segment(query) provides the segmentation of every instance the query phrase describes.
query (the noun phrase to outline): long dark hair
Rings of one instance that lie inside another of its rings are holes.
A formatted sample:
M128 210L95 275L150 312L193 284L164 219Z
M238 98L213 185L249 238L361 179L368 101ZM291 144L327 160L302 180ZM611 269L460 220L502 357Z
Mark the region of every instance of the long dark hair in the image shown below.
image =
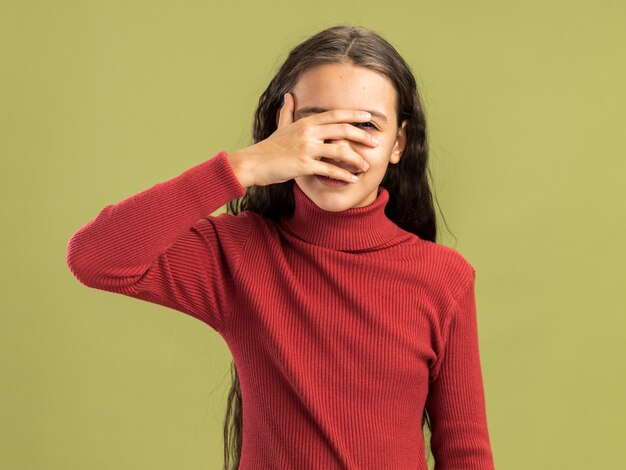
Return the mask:
M416 234L421 238L435 242L437 233L436 218L429 181L431 177L428 165L429 152L424 111L414 76L409 66L393 46L377 33L369 29L349 24L340 24L317 33L294 48L260 97L252 129L254 144L269 137L277 129L276 116L282 104L283 95L294 88L302 73L312 66L334 63L345 63L368 68L384 75L390 79L397 91L397 127L406 119L406 145L398 163L389 165L381 183L389 192L389 200L384 213L401 228ZM294 180L263 186L249 186L243 196L227 203L227 212L234 215L245 210L252 211L276 221L283 215L291 215L294 209L293 189ZM242 398L236 367L233 360L231 367L232 384L228 397L227 409L224 424L224 470L238 470L241 456L243 425ZM430 419L425 409L422 419L422 432L426 424L429 437L431 432ZM231 452L234 463L230 464Z

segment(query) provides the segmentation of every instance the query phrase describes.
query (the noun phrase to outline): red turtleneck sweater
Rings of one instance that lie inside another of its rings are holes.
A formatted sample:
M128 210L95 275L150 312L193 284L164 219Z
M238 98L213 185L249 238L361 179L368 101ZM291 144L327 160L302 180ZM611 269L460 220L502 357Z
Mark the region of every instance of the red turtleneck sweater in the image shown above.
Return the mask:
M276 223L253 212L209 215L231 200L246 194L235 174L225 150L177 176L101 210L95 218L76 231L67 245L67 266L83 285L162 305L193 316L220 333L233 355L241 386L243 409L243 443L240 470L309 469L394 470L427 469L421 423L425 407L432 421L431 447L438 470L494 469L493 457L489 440L478 342L474 268L456 250L422 239L396 226L384 213L390 193L381 186L374 203L335 213L321 209L294 184L295 212Z

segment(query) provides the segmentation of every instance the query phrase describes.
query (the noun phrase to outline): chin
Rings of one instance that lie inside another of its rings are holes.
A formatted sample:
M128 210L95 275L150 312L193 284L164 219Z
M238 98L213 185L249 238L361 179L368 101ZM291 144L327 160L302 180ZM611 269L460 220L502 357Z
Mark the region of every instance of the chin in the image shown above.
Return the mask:
M337 190L325 190L318 187L319 184L313 175L308 180L307 177L296 178L295 182L306 195L319 207L327 211L334 212L338 212L343 211L352 207L359 202L360 198L354 191L355 187L346 186ZM358 185L358 183L349 183L353 186Z
M349 201L341 200L325 201L327 200L318 200L321 198L311 198L319 207L327 211L332 212L340 212L348 209L354 206ZM338 197L334 199L339 199Z
M315 191L309 191L303 190L312 201L319 207L327 211L334 212L339 212L351 208L355 204L354 197L350 197L349 195L327 193L325 194L321 194Z

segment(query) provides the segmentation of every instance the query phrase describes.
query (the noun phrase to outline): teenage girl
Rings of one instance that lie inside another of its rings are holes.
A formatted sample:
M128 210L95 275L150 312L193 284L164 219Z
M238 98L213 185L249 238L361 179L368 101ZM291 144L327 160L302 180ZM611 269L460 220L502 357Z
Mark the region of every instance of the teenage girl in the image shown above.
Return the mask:
M425 114L411 69L390 43L370 29L341 24L321 31L294 48L259 100L253 127L254 145L231 152L222 151L173 178L107 207L72 236L67 247L67 265L75 277L87 286L159 304L193 316L221 334L232 353L235 372L225 423L225 469L233 452L232 468L243 470L284 469L356 469L388 470L427 469L426 449L430 446L437 469L493 469L494 465L488 432L479 350L473 266L456 250L436 243L436 221L427 174L428 152ZM426 446L423 423L430 428L430 444ZM227 213L210 215L226 203Z

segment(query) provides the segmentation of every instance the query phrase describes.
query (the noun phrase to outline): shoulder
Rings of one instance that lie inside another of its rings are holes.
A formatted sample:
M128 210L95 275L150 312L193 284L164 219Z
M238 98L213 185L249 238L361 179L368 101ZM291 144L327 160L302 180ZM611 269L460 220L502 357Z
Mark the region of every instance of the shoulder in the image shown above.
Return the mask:
M459 251L451 247L427 240L420 239L422 245L427 257L440 263L445 265L451 269L461 271L461 273L469 273L475 269L466 256Z
M272 220L257 213L249 210L245 210L236 214L232 214L225 212L215 216L210 216L203 218L200 222L203 226L209 224L211 229L224 236L235 235L249 237L260 237L266 239L270 238L276 234L276 230L275 225Z
M467 257L457 250L451 247L427 240L421 240L423 244L425 262L430 265L436 278L440 279L441 283L440 288L447 291L453 298L461 290L474 282L476 274L475 268L467 258Z
M257 261L261 249L268 257L270 253L275 253L280 247L280 242L276 234L271 220L251 211L242 211L236 214L225 212L214 215L205 215L194 224L191 228L189 236L199 239L213 250L215 255L219 254L232 262L232 266L242 270L241 266ZM246 256L252 252L254 256Z

